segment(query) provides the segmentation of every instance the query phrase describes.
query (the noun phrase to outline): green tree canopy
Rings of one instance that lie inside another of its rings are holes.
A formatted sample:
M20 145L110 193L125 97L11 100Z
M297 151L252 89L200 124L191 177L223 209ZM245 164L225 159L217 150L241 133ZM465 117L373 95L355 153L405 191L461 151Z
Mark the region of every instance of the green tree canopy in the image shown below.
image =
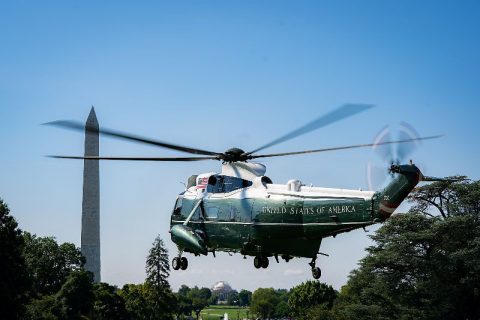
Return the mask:
M184 318L186 316L190 316L193 310L193 307L192 300L185 295L183 295L179 293L175 294L176 300L176 306L175 313L178 319Z
M92 308L92 305L94 298L92 287L93 279L93 273L83 270L72 271L68 276L67 279L56 296L60 310L60 319L80 319L89 314Z
M1 316L7 319L14 319L21 318L24 310L23 304L27 301L27 292L30 284L27 276L25 259L22 254L24 246L24 241L17 223L14 218L10 215L8 206L0 198L0 309Z
M149 287L144 284L127 284L122 287L119 293L124 300L126 309L129 315L133 319L151 319L151 315L153 314L153 307L149 300L150 295L148 291Z
M55 295L45 295L40 297L32 299L26 307L26 312L25 319L30 320L55 320L60 318L60 306L57 300Z
M187 285L183 284L183 286L182 284L178 291L178 294L186 297L190 291L191 290Z
M233 290L228 294L227 303L229 305L238 305L239 303L239 295L237 291Z
M126 310L125 303L124 299L117 293L118 289L114 286L110 285L106 283L98 283L93 285L94 302L93 305L92 318L99 320L103 320L116 319L120 320L125 319L129 319L128 314Z
M248 306L250 305L252 296L252 292L251 292L247 290L243 289L239 292L238 297L239 295L239 305L242 306Z
M209 305L209 297L207 298L208 294L206 290L200 289L196 286L195 287L191 289L188 293L188 298L191 299L192 303L192 308L196 315L196 316L198 320L201 310L202 310ZM210 297L211 296L211 291L209 289L210 293Z
M150 250L146 261L146 265L147 281L153 286L157 288L162 288L169 289L170 287L167 279L170 271L168 253L163 241L158 235Z
M394 319L478 319L480 315L480 222L473 216L460 216L452 215L449 219L429 218L422 214L410 213L391 217L371 238L375 241L375 245L368 248L368 254L360 263L360 268L352 272L347 285L342 292L337 312L347 319L361 318Z
M23 237L25 242L24 255L27 266L28 273L32 280L32 286L31 290L33 296L40 295L49 295L54 294L59 291L61 287L65 282L69 274L74 271L79 271L83 266L85 262L85 258L81 254L80 249L75 247L75 245L71 243L58 244L53 237L38 237L27 232L23 232Z
M146 295L145 298L150 305L151 313L151 319L171 319L175 310L175 296L171 291L169 283L167 279L170 271L168 253L163 241L158 235L153 243L152 247L149 252L146 262L146 268L147 278L142 293Z
M201 287L199 293L199 297L204 298L202 299L207 299L208 301L212 295L212 293L210 289L206 287Z
M305 318L309 308L315 307L321 305L323 305L325 309L329 310L333 305L334 300L336 299L337 293L332 287L323 283L313 280L315 281L307 281L295 287L290 291L290 295L288 300L288 304L293 314L294 315L301 318Z
M478 219L480 216L480 181L472 181L463 176L454 176L446 178L451 181L439 181L417 187L409 194L409 199L413 204L409 212L415 212L422 213L429 216L433 216L438 215L445 219L452 216L465 215L470 215L474 216Z
M256 290L252 295L252 299L250 308L251 312L258 315L263 319L267 319L275 316L275 311L277 306L281 300L275 289L271 288L260 288Z

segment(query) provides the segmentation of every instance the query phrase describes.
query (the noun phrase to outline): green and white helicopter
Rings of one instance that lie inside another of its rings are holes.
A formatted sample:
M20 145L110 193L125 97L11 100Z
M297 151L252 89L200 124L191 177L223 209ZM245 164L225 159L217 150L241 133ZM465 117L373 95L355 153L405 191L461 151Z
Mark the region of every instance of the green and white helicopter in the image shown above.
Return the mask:
M181 146L105 128L89 128L76 121L55 121L47 124L65 128L99 133L105 136L166 148L195 155L188 157L130 157L50 156L57 158L80 159L86 161L109 160L160 161L191 161L217 160L222 162L221 171L193 175L187 180L186 190L177 197L171 217L170 226L171 239L178 247L178 255L172 259L173 270L187 269L188 259L182 254L186 252L196 255L206 255L220 251L252 256L255 268L268 268L270 256L279 262L279 257L287 262L294 257L311 258L310 264L313 278L319 279L322 271L315 264L323 238L382 222L389 217L420 181L442 180L434 177L425 177L413 163L401 164L399 160L391 163L388 170L393 177L386 187L378 191L365 191L305 186L298 180L291 180L284 184L276 184L265 175L266 167L251 160L264 158L335 151L392 144L407 144L440 137L440 135L392 140L383 140L372 143L301 151L265 154L259 152L265 149L346 118L371 108L373 105L357 104L345 104L297 129L249 152L236 148L232 148L222 153Z

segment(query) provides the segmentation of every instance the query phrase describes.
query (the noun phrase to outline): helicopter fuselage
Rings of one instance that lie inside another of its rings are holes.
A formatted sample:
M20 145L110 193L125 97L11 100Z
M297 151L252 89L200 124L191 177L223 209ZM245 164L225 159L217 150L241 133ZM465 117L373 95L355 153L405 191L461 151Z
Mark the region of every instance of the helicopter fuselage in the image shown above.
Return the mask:
M266 176L257 176L249 179L219 174L206 174L198 176L185 192L179 195L171 220L171 229L172 239L182 251L198 254L219 251L238 252L244 255L266 257L273 256L286 258L297 257L316 257L323 238L367 226L384 220L390 216L419 181L421 174L417 167L413 165L398 166L397 175L386 188L379 192L311 187L306 186L294 179L285 184L273 184Z

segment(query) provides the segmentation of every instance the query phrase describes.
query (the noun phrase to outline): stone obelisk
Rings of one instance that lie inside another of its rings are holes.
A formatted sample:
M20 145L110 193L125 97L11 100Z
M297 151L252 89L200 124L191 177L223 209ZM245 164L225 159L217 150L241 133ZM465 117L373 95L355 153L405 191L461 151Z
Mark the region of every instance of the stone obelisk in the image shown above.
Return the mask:
M94 282L100 282L101 277L100 274L101 267L100 256L100 209L99 160L84 159L84 163L82 217L81 242L81 251L86 260L85 268L93 273L94 277ZM99 135L98 131L99 127L93 105L86 122L85 137L85 156L99 156Z

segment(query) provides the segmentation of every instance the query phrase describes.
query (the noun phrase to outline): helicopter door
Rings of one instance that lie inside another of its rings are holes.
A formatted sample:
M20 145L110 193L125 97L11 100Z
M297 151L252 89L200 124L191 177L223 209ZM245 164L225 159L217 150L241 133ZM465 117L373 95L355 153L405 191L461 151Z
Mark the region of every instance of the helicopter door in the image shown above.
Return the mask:
M206 232L211 242L216 244L217 248L234 249L239 247L249 239L250 233L250 228L252 201L248 199L209 199L204 201L204 206L206 218L205 223Z

